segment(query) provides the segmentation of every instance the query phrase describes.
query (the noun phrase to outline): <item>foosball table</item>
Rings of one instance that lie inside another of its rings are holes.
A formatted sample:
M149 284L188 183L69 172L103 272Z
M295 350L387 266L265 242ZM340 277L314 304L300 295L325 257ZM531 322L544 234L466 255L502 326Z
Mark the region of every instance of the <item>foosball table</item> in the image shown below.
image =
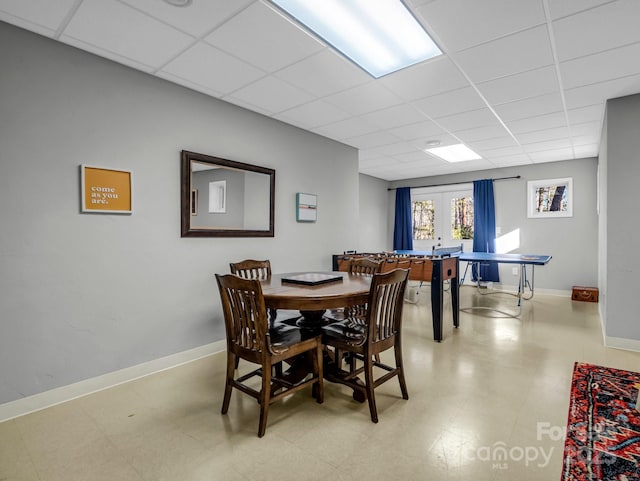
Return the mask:
M431 291L432 318L434 337L435 341L440 342L443 337L443 305L446 280L449 282L450 288L454 327L459 327L459 260L455 253L461 252L460 248L454 249L449 248L440 250L426 251L402 251L371 253L363 253L351 252L333 255L333 271L348 271L350 259L366 257L382 262L381 272L387 272L396 268L409 269L409 279L411 280L430 283Z

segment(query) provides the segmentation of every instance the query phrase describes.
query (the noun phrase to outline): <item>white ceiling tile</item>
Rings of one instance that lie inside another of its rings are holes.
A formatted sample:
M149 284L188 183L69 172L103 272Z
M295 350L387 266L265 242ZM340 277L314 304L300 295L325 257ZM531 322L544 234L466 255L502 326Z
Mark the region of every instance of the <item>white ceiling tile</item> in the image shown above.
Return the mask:
M636 0L618 0L553 22L553 27L559 60L564 61L640 41L640 30L637 25L640 18L640 2Z
M426 140L443 134L444 133L443 129L432 121L427 120L420 122L406 125L388 130L390 133L403 140L408 141L418 139Z
M574 147L577 146L589 145L597 143L600 141L601 135L599 134L594 134L592 135L588 135L572 136L572 140Z
M327 137L340 140L357 137L366 134L379 131L381 129L372 123L359 118L349 118L344 120L312 129L315 132Z
M77 2L77 0L59 0L54 2L50 0L2 0L0 3L0 20L20 26L27 29L35 31L41 34L53 35L63 23L67 16L72 10Z
M450 131L457 131L469 129L477 127L494 126L500 125L497 119L490 109L486 108L476 110L452 115L436 119L438 124L442 125L446 129Z
M530 144L560 139L565 140L569 137L569 129L565 127L555 128L519 133L517 136L518 141L525 146L526 151L526 144Z
M423 151L419 150L412 150L411 152L400 154L395 155L394 158L395 159L402 163L404 168L418 166L422 168L432 166L438 166L442 164L443 160L437 159Z
M432 146L427 145L427 141L439 141L438 147L456 144L460 143L460 139L452 135L445 132L441 133L432 135L427 137L419 138L408 141L408 143L418 150L424 150L427 148L431 148Z
M74 39L94 46L98 49L147 65L158 68L189 46L195 39L159 21L155 20L128 6L114 0L84 0L64 31L61 40Z
M240 99L225 97L224 101L231 104L236 105L250 111L259 113L266 116L272 116L273 114L272 112L267 110L251 104Z
M575 146L574 151L576 158L595 157L599 156L599 143L589 145Z
M283 112L273 117L289 123L297 124L310 129L316 127L336 122L350 117L350 115L334 106L322 100L318 100L303 104Z
M329 49L325 49L297 63L283 69L273 74L278 78L309 92L318 97L322 97L363 84L367 83L372 79L369 75L346 59Z
M553 65L501 78L478 84L478 88L490 104L494 105L535 97L554 92L559 92L559 85L555 67Z
M508 156L500 157L491 157L490 159L491 163L498 167L503 167L519 165L525 165L533 163L530 158L527 154L516 154Z
M166 73L206 87L219 92L224 95L252 82L263 76L263 72L256 68L204 43L198 43L168 64L162 70Z
M599 121L603 118L604 112L604 104L600 104L573 109L568 110L569 121L571 125L593 121Z
M604 52L560 63L561 74L563 79L564 87L568 89L638 74L640 73L640 62L633 62L628 60L640 58L640 43L635 44Z
M570 109L602 103L604 106L604 100L614 98L622 97L640 92L640 75L634 75L632 76L616 79L566 90L565 95L566 107Z
M494 125L464 130L454 131L455 135L464 141L471 142L508 136L508 132L501 123L496 125Z
M517 142L510 136L503 135L503 136L494 138L490 138L483 140L478 140L470 142L464 142L476 152L496 149L508 147L514 147L518 146ZM462 139L463 141L466 139Z
M600 5L613 1L615 0L548 0L551 17L553 20L577 13L581 11L587 10Z
M563 107L562 99L559 92L555 93L547 94L541 96L507 103L495 106L494 108L497 113L505 122L532 117L538 116L550 113L562 111Z
M548 128L553 128L566 126L567 124L565 113L561 111L548 114L520 119L507 122L507 126L516 136L520 133L547 129Z
M533 142L534 143L525 144L522 146L525 152L531 154L529 153L537 152L555 150L563 149L572 147L571 141L567 138L558 139L545 141Z
M444 48L450 51L457 51L532 27L546 21L542 2L527 0L447 0L430 3L416 9L426 23L442 42Z
M436 118L482 108L487 106L484 101L472 87L466 87L454 90L415 101L415 105L431 118Z
M451 60L444 55L382 77L379 81L405 100L415 100L468 86L468 82Z
M552 53L550 40L546 26L540 26L484 44L477 46L456 54L457 61L463 69L474 82L482 82L551 65L554 61Z
M383 157L395 157L399 155L416 152L418 150L405 142L398 142L375 147L366 149L371 155L375 155Z
M211 30L254 2L254 0L235 0L231 2L227 0L216 0L196 1L187 7L177 7L163 1L153 0L119 0L129 5L183 31L200 38Z
M314 98L309 94L287 83L273 77L265 77L234 92L228 97L241 100L249 104L254 105L270 112L275 113L284 111L301 104L311 101Z
M402 99L390 91L377 81L371 81L367 83L326 97L323 99L354 115L359 115L397 105L404 103Z
M261 2L256 2L222 25L205 38L206 42L216 47L248 62L268 72L273 72L307 57L325 48L322 44L302 30L279 13Z
M417 109L413 105L407 104L401 104L365 114L361 116L361 118L378 126L385 129L390 129L401 126L421 122L427 120L425 116Z
M602 128L602 120L598 121L574 124L571 124L571 136L582 136L586 135L595 136L600 136Z
M364 149L369 148L380 147L385 145L398 143L400 139L386 132L374 132L376 133L367 134L347 139L344 142L355 147Z
M447 163L449 168L453 172L464 172L471 171L484 170L493 168L493 166L489 160L483 158L475 160L460 162L451 163Z
M524 154L524 149L520 146L513 146L509 147L505 147L493 149L485 149L477 153L486 158L495 159L499 158L508 157L519 156Z
M158 72L156 76L190 89L196 91L218 98L222 96L222 92L213 89L177 76L173 74L166 72Z
M375 166L379 166L388 161L387 157L380 154L374 154L371 149L362 149L358 151L358 156L360 165Z
M573 149L569 148L561 148L552 150L536 152L529 153L529 157L531 158L534 163L541 163L559 161L570 159L574 158Z

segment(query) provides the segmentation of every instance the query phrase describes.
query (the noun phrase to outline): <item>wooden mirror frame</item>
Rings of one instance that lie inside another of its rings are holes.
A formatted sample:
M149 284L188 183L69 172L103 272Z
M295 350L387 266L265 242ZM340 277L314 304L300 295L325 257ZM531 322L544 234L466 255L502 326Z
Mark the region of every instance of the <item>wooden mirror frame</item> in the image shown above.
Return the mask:
M275 170L267 168L193 152L183 150L181 154L181 237L274 237L275 185ZM217 166L230 169L265 174L269 176L269 187L270 191L269 200L269 230L252 230L205 227L191 227L192 212L191 207L192 178L191 161L211 164Z

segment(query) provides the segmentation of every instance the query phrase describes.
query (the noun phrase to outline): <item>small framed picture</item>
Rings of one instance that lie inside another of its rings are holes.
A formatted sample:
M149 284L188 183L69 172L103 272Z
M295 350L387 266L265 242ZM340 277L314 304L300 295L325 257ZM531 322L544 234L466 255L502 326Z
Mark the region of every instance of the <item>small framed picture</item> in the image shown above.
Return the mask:
M296 193L296 213L297 211L296 220L299 222L316 222L317 218L317 194Z
M550 179L530 181L527 184L528 218L572 217L573 213L573 199L572 178L566 178Z

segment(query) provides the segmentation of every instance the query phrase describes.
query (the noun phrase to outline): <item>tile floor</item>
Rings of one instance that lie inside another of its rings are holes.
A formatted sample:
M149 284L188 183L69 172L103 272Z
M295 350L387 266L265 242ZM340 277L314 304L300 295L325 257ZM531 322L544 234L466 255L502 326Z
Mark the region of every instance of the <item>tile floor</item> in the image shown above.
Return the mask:
M380 422L371 424L366 404L355 403L345 387L326 384L325 404L318 405L306 390L271 406L265 438L256 437L258 406L253 399L234 390L228 416L221 416L225 355L221 353L175 368L0 424L0 481L45 481L280 480L352 479L385 480L558 480L561 472L563 439L560 430L566 423L570 381L575 360L640 372L640 353L603 348L597 304L573 302L568 298L540 295L525 303L520 319L497 317L493 311L462 312L460 330L447 326L443 343L433 343L427 289L423 289L418 305L405 304L404 351L410 400L402 400L397 383L392 380L376 390ZM488 305L507 310L515 308L515 298L504 294L482 296L471 287L462 288L461 306Z

